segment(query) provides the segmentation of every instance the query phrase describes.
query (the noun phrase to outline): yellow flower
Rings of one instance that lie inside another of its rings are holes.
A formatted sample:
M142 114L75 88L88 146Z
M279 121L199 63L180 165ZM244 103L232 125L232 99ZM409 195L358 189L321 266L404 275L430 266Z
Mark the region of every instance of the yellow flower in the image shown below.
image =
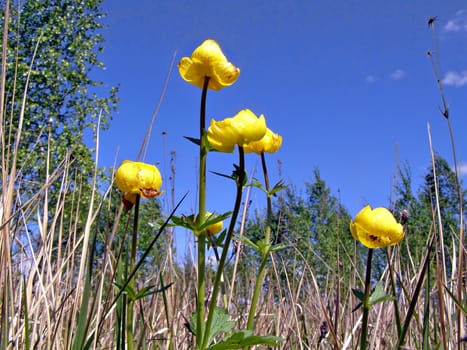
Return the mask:
M137 193L144 198L152 198L160 195L159 190L162 184L162 179L159 170L153 165L140 162L136 162L124 160L116 172L116 183L118 188L125 193L124 199L131 203L135 203Z
M223 226L223 221L220 221L210 225L206 228L206 232L207 236L211 236L216 234L220 232L222 230ZM205 218L208 219L214 218L217 216L210 212L206 212L205 214Z
M183 57L178 64L179 71L182 78L186 81L193 84L199 88L203 88L205 77L210 77L208 88L216 91L220 90L224 87L232 85L237 79L241 70L228 61L217 42L210 38L202 43L199 47L194 50L191 57Z
M223 152L233 152L234 147L235 145L244 146L252 142L260 140L266 134L266 124L264 116L262 115L258 118L251 110L246 109L241 111L233 117L218 121L212 120L207 132L208 141L211 146L217 150Z
M206 231L206 235L208 236L212 236L220 232L223 228L223 221L219 221L217 222L207 226ZM205 219L207 220L216 218L217 215L214 214L208 211L206 212L205 213ZM199 236L199 232L195 231L194 232L195 236ZM195 219L197 218L196 216Z
M364 245L369 248L380 248L397 244L403 239L405 233L402 225L398 223L390 211L385 208L377 208L373 209L367 204L356 216L354 220L350 224L350 229L353 237Z
M251 142L244 146L245 153L250 153L254 152L258 154L265 152L270 153L274 153L278 151L281 146L282 142L282 138L279 134L274 133L268 128L265 135L259 141Z

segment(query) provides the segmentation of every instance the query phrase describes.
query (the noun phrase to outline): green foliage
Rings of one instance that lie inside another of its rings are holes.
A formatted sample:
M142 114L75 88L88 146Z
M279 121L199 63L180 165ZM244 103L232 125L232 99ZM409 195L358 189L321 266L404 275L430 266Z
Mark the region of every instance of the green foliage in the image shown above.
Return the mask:
M325 280L329 274L333 273L338 263L338 252L340 252L340 263L353 249L353 241L349 229L350 216L335 196L332 195L324 180L320 176L319 171L315 168L314 175L314 181L305 184L305 196L297 192L296 188L288 187L284 196L280 196L276 204L277 209L273 219L273 243L282 244L289 247L277 252L285 261L296 255L295 249L300 251L310 265L317 269L317 274L321 281ZM249 240L256 243L257 237L261 237L261 226L260 217L258 213L256 220L248 223ZM345 265L350 267L350 263Z
M230 320L228 313L225 309L219 307L215 307L214 311L213 320L209 337L207 344L211 344L217 335L221 333L226 333L231 331L235 325L235 321ZM197 313L193 313L191 319L191 324L189 328L192 333L197 336L201 336L198 334L197 317Z
M75 174L85 175L79 189L83 194L82 203L86 205L90 186L85 184L92 178L94 163L91 150L86 144L86 140L95 135L99 119L102 128L107 127L117 103L117 87L104 87L102 82L94 80L91 76L95 68L103 68L103 63L99 61L98 56L103 50L103 38L99 32L102 27L101 21L104 16L100 7L101 0L27 0L11 7L7 53L5 115L10 118L7 133L14 136L21 131L19 148L16 154L22 187L23 202L39 191L47 176L44 165L48 163L50 172L58 168L62 161L67 161L71 178L70 191L78 190ZM54 184L50 188L50 207L56 204L59 189ZM7 139L5 147L11 152L14 138ZM4 1L1 1L1 18L4 22ZM20 124L21 108L24 108L24 123ZM30 69L29 84L26 90L29 69ZM21 100L26 96L25 105Z
M457 233L459 229L459 202L455 174L445 159L436 154L435 158L436 182L432 166L430 165L424 177L424 182L418 190L417 193L413 193L410 168L406 165L400 169L400 177L396 207L399 211L406 210L410 213L406 225L406 244L401 245L403 259L407 259L408 255L408 247L415 261L420 261L425 254L430 232L434 230L438 233L438 216L435 214L437 210L435 191L435 184L437 184L438 196L441 220L441 224L443 229L446 257L450 257L453 243L456 239ZM466 192L464 189L463 194L463 208L464 216L467 211L466 198ZM447 271L450 275L451 266L451 262L447 261Z
M248 330L242 330L231 333L237 322L230 320L228 312L224 309L219 307L215 307L211 331L209 335L208 344L212 344L208 348L208 350L217 350L240 349L256 345L278 346L276 344L284 339L274 336L254 336L252 331ZM186 325L191 333L198 336L197 318L197 314L193 313L191 317L191 323ZM215 338L221 334L226 334L218 343L214 342Z
M266 345L270 347L276 347L283 339L279 337L273 336L255 336L251 334L254 332L247 330L243 330L236 332L227 338L216 344L208 348L208 350L222 350L237 349L248 348L255 345Z

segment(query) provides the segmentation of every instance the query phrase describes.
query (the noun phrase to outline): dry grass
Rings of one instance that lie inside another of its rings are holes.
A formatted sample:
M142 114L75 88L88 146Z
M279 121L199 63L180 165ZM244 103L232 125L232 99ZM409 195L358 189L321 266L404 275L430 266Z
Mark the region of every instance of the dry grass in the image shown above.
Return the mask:
M83 187L89 181L73 170L68 157L52 170L46 162L43 170L48 176L38 192L28 196L27 202L23 203L22 183L16 158L24 115L11 116L19 121L15 136L2 107L0 114L0 132L2 147L2 178L0 210L0 294L1 349L73 349L87 347L94 349L117 349L119 305L115 300L120 290L115 286L121 266L125 264L122 232L127 224L118 196L112 196L112 182L106 190L99 189L95 173L90 192ZM341 254L340 263L354 266L350 275L343 275L338 266L330 266L325 283L318 284L315 270L297 249L292 251L287 263L272 254L256 316L257 334L276 334L284 339L279 349L356 349L360 334L361 312L352 310L359 304L350 287L361 287L364 283L353 254ZM391 272L398 288L397 304L402 324L412 307L413 313L403 349L422 349L424 333L428 338L429 348L460 349L465 310L460 311L455 299L465 282L458 274L464 268L453 269L451 277L446 275L446 258L434 253L442 250L444 235L438 211L433 213L433 223L426 248L434 238L434 247L427 259L435 268L436 276L427 276L423 271L425 256L419 261L402 262L399 246L389 250L392 270L387 265L381 277L385 290L391 290ZM146 274L137 274L136 287L171 285L165 292L151 294L134 302L134 339L140 349L192 349L195 341L184 325L196 308L196 268L194 263L183 266L175 261L170 243L160 265L155 269L148 268ZM386 301L371 308L369 331L369 349L395 349L400 331L397 327L395 302ZM242 274L226 275L226 285L235 287L227 292L230 297L229 314L241 330L245 325L257 271L253 269ZM454 243L450 258L456 265L465 253L463 238ZM49 201L51 188L59 189L53 207ZM173 228L167 228L161 233L167 236L173 235ZM0 93L2 106L6 95L2 84ZM5 77L6 65L3 51L2 77ZM428 285L427 278L433 278L436 283ZM96 239L100 244L97 256ZM420 295L414 298L420 286ZM83 196L91 196L87 202Z

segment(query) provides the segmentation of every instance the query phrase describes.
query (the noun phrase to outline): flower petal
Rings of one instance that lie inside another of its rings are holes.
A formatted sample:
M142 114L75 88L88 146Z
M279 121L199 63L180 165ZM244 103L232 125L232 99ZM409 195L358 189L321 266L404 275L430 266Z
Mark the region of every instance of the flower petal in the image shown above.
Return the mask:
M403 226L397 222L392 214L385 208L376 208L372 210L370 206L366 206L357 214L354 220L350 224L351 233L354 238L369 248L379 248L396 244L401 241L405 234Z
M160 194L159 189L162 184L162 179L159 170L153 165L141 162L133 162L128 160L124 160L118 169L115 176L117 187L126 194L126 199L130 201L134 197L130 194L138 194L145 198L151 198Z
M183 57L178 64L179 71L182 78L186 81L193 84L198 87L203 88L206 77L209 77L208 89L219 90L224 87L232 85L237 79L241 70L228 61L217 42L210 38L202 43L199 47L194 50L191 57Z
M274 133L268 128L263 138L258 141L251 142L245 145L244 144L244 149L245 153L251 153L253 152L259 154L266 152L269 153L274 153L278 151L282 144L282 138L279 134Z

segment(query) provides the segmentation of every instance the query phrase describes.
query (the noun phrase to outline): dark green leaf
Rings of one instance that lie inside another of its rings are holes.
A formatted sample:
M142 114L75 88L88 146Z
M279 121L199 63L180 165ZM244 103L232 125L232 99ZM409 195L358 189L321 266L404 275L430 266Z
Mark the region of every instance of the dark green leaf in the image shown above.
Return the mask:
M242 330L237 332L236 332L219 342L220 343L215 344L208 348L210 350L219 350L240 349L245 347L248 348L252 346L259 345L265 345L275 347L279 345L278 343L283 341L283 339L279 337L273 336L256 336L252 335L252 331L248 330Z
M364 292L358 289L352 288L352 291L355 296L362 302L364 302L365 296Z

